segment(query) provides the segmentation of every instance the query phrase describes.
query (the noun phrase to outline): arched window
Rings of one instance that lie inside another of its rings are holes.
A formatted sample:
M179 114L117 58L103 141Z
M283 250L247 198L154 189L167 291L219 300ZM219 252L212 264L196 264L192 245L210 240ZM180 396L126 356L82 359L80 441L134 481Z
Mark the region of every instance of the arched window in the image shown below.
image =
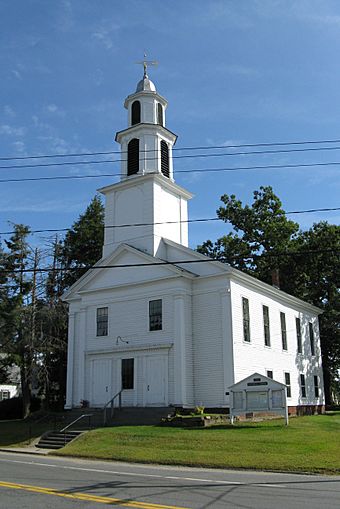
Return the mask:
M136 138L131 140L128 144L128 148L127 169L127 176L132 175L138 173L139 169L139 139L136 139Z
M169 178L170 174L169 173L169 149L167 144L163 139L160 144L161 148L161 171L163 175Z
M159 102L157 105L157 120L158 124L163 126L164 125L163 112L163 108L161 104Z
M131 112L131 125L133 125L137 124L141 122L141 106L139 101L137 100L132 103Z

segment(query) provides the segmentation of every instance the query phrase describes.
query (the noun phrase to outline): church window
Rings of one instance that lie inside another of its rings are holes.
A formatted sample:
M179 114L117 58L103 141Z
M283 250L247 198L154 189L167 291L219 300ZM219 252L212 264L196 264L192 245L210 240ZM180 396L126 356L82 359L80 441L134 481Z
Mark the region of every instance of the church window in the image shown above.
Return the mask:
M169 171L169 149L167 144L163 139L160 144L161 146L161 171L163 175L169 178L170 174Z
M301 326L301 322L300 318L296 317L296 326L297 344L297 349L298 353L302 353L302 343Z
M131 125L133 125L137 124L141 122L141 108L140 101L137 100L132 103L131 110Z
M290 398L291 396L291 383L290 374L289 372L285 372L284 374L285 378L285 383L287 390L287 397Z
M310 340L311 352L312 356L315 356L315 345L314 336L313 325L310 321L309 323L309 334Z
M133 138L128 144L128 150L127 171L127 175L132 175L138 173L139 169L139 139Z
M159 102L157 105L157 121L159 125L164 126L163 109L162 105Z
M285 351L287 351L287 337L286 320L285 313L281 312L280 314L281 330L282 345L282 349Z
M149 330L151 331L162 330L162 301L163 300L159 299L157 300L153 300L149 301Z
M97 308L97 336L107 336L108 334L108 309L107 307L103 307L101 308Z
M300 383L301 393L301 397L304 398L306 397L306 387L305 376L304 374L300 374Z
M249 304L249 300L243 296L242 301L243 321L243 340L246 342L250 342L250 323Z
M134 387L134 358L130 358L126 359L122 359L121 369L122 383L122 389L133 389Z
M314 394L315 398L318 398L319 396L319 385L318 376L316 375L314 375Z
M270 338L270 329L269 314L269 310L268 306L263 305L263 314L264 334L264 340L265 346L271 347Z

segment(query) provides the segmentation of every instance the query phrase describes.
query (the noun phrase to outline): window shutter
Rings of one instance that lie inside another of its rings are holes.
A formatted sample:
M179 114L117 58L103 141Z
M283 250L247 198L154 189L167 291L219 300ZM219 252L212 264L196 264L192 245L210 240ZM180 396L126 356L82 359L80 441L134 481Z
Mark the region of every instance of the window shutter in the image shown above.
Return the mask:
M163 140L161 142L161 171L163 175L169 178L170 174L169 173L169 151L167 143Z
M127 171L127 175L132 175L138 173L139 169L139 139L136 139L136 138L131 140L128 144L128 152Z

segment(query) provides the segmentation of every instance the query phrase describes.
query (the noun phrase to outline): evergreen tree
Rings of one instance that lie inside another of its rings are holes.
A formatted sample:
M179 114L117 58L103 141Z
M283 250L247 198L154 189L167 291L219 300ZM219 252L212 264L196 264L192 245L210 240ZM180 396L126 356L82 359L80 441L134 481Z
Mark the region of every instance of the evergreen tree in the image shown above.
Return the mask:
M27 237L29 233L29 227L20 224L14 226L14 232L10 239L5 241L7 251L3 258L3 264L2 271L5 282L3 286L1 307L0 312L1 317L0 321L2 328L2 337L5 338L2 348L7 355L8 361L13 361L20 367L21 386L23 401L23 413L25 418L28 415L30 406L31 396L32 373L34 359L33 350L33 341L32 332L28 310L28 305L32 284L26 272L29 263L28 259L30 251L27 241Z
M95 264L102 257L102 249L104 238L104 208L99 196L95 196L85 211L73 225L66 235L63 243L62 254L63 263L65 270L62 283L63 289L67 288L75 282L87 271L90 266Z

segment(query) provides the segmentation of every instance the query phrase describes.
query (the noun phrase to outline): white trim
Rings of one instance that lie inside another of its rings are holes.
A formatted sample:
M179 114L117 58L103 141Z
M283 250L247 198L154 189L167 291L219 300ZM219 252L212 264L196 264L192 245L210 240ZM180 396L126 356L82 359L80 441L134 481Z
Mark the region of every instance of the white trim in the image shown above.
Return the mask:
M181 195L183 197L187 200L191 199L194 195L185 189L161 174L151 173L149 174L139 175L131 179L129 179L100 188L97 191L103 194L107 194L113 190L119 190L134 186L138 183L139 180L144 183L147 180L153 180L163 187L164 187L169 191L177 195ZM154 127L159 127L160 126L149 124ZM143 132L145 129L145 124L143 124Z
M144 351L168 350L173 347L174 343L154 344L150 343L139 346L124 346L107 349L86 350L85 354L86 356L95 355L102 355L120 353L125 352Z

